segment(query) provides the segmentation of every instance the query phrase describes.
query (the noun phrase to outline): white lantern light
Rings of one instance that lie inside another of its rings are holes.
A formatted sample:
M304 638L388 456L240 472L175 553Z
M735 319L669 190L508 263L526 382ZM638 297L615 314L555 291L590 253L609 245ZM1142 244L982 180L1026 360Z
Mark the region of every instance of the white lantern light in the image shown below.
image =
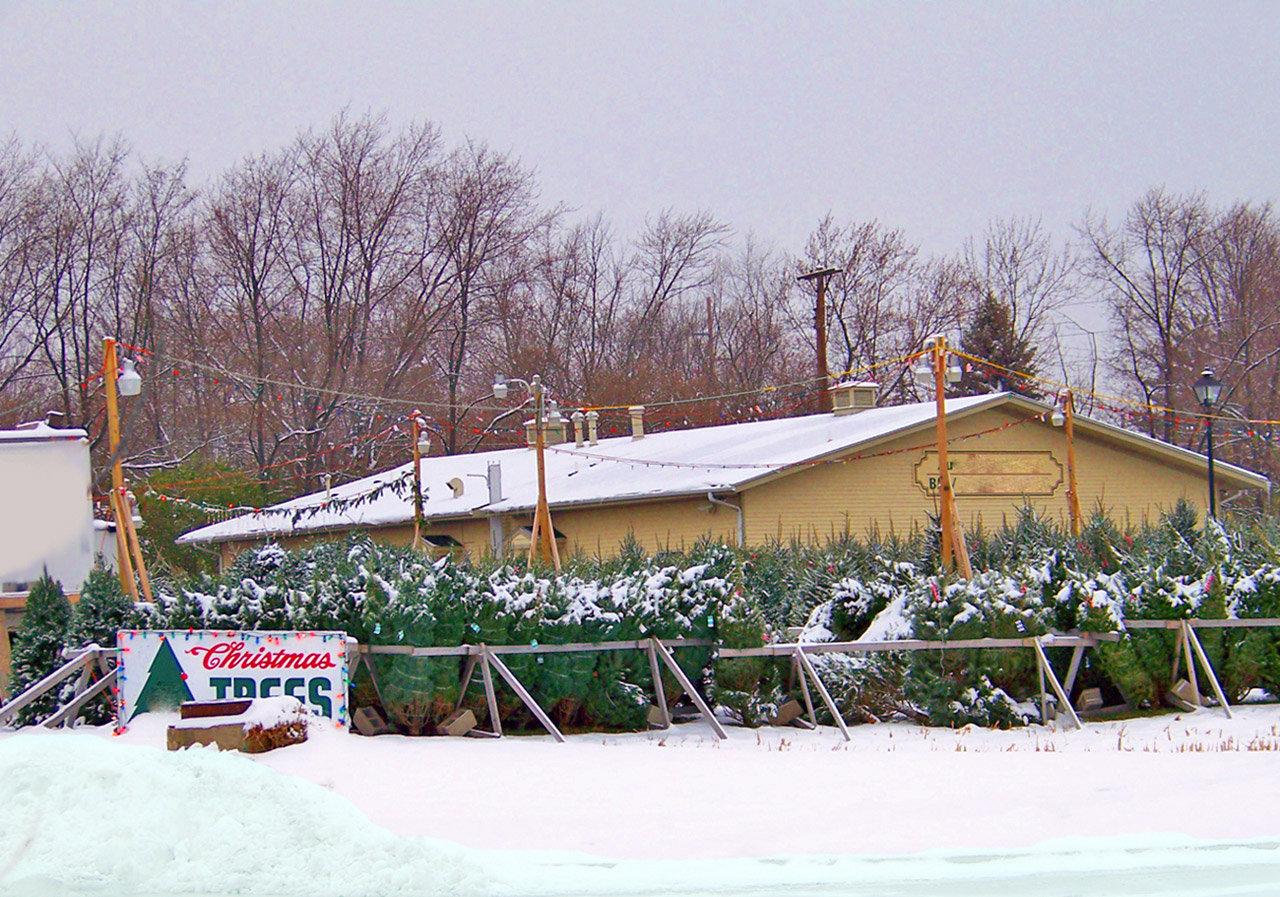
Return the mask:
M508 393L508 388L504 374L498 374L495 379L493 386L493 394L495 398L501 400L506 398Z
M117 379L117 387L120 394L126 397L133 397L139 395L142 387L142 379L136 368L136 362L129 358L124 358L122 362L123 368Z
M934 379L934 373L932 365L926 359L922 358L917 364L914 369L914 375L918 384L922 386L927 386L933 383Z

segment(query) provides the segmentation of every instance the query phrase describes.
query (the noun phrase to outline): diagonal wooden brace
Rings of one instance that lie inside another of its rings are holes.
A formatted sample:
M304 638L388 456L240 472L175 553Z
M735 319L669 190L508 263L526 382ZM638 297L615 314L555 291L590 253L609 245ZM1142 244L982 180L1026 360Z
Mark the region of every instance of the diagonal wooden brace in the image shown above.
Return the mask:
M813 682L829 711L835 720L845 740L850 742L851 736L845 723L834 701L829 692L821 681L811 661L806 655L801 647L797 647L795 655L801 670L802 680L806 674Z
M706 701L702 698L684 672L679 666L671 653L658 638L650 637L649 642L652 649L658 657L668 668L676 678L682 688L710 724L714 732L719 739L727 739L727 735Z
M490 663L547 731L558 743L563 743L565 739L550 718L499 657L486 648L486 659Z
M1233 718L1232 712L1218 679L1196 634L1189 622L1184 620L1183 624L1186 632L1185 639L1201 662L1202 667L1211 685L1216 699L1228 718Z
M1035 637L1032 641L1033 647L1037 655L1038 664L1049 682L1059 701L1061 707L1078 730L1083 727L1081 722L1051 666L1044 651L1040 637Z

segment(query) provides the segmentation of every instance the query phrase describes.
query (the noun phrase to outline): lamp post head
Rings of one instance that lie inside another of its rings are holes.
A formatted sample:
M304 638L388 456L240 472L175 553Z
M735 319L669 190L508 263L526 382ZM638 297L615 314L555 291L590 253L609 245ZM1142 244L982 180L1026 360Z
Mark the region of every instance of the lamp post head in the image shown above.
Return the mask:
M493 394L496 399L502 400L506 398L508 393L508 388L505 376L499 373L495 378L493 385Z
M1213 370L1205 369L1198 380L1193 385L1193 392L1200 403L1206 408L1210 408L1217 403L1221 393L1222 383L1215 378Z
M933 366L926 360L922 358L915 366L913 371L915 379L918 385L925 386L934 384L934 373Z
M142 387L142 379L136 368L136 362L129 358L124 358L122 362L123 369L117 379L117 387L120 394L126 397L133 397L139 395Z

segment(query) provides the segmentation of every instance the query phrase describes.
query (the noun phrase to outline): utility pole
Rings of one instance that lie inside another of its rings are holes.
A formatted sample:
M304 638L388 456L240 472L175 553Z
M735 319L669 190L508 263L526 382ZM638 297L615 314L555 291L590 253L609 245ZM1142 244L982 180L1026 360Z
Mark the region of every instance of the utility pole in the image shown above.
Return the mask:
M832 411L829 389L829 374L827 354L826 307L825 296L826 283L830 277L843 272L841 268L827 267L805 273L796 278L800 281L816 281L815 325L817 362L816 373L820 389L817 405L818 413Z
M945 335L936 335L926 341L926 348L931 352L936 394L937 452L939 467L939 480L941 539L941 556L943 563L953 566L964 579L972 579L972 571L961 527L949 471L948 441L946 419L947 345Z
M513 382L526 387L534 400L535 420L535 442L538 496L532 527L529 559L531 563L538 554L552 561L556 570L561 571L561 563L550 514L546 483L544 419L545 391L540 375L535 375L528 381L498 375L493 386L494 397L500 400L507 398L508 384Z
M535 400L535 444L537 467L538 497L533 524L530 551L530 563L537 554L552 560L556 570L560 572L561 564L550 514L547 493L545 462L545 440L544 423L545 391L539 375L533 375L531 386Z
M126 359L126 370L122 376L119 371L120 362L115 338L104 338L104 375L109 454L112 464L112 484L109 497L109 502L116 525L117 553L117 568L121 583L127 594L136 602L138 598L138 585L135 579L135 565L145 598L149 602L153 600L150 584L133 520L119 455L120 437L118 394L136 397L141 387L141 379L135 369L133 361Z

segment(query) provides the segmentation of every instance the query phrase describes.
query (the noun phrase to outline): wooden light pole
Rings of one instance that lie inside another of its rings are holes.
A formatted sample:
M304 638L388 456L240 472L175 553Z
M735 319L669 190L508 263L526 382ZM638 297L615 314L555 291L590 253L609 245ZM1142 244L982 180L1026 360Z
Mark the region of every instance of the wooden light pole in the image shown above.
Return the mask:
M926 342L926 347L931 351L936 395L937 452L939 467L939 481L941 536L941 556L944 563L952 566L966 579L972 578L972 571L960 523L949 471L948 443L945 405L947 346L945 335L936 335Z
M119 452L120 434L118 405L119 361L116 340L109 337L104 340L104 373L109 452L112 465L112 484L109 496L109 502L116 525L117 553L117 566L122 586L134 601L138 601L138 586L134 576L135 566L145 599L149 602L153 600L149 579L129 505ZM129 388L125 394L136 395L140 380L131 362L128 362Z
M534 400L535 420L535 443L538 495L532 527L529 557L530 564L539 555L553 563L556 571L562 570L550 514L546 483L544 419L545 391L540 375L534 375L529 382L516 378L507 379L500 375L495 381L493 390L495 398L502 399L507 395L508 381L526 386Z
M1076 472L1076 463L1074 447L1074 432L1073 428L1074 404L1072 391L1068 390L1063 393L1063 424L1067 445L1067 471L1068 477L1067 500L1072 536L1079 537L1082 525L1082 516L1079 501Z
M423 505L421 485L421 464L424 432L420 411L414 410L411 416L413 445L412 449L413 467L412 475L414 495L414 525L413 546L414 550L421 550L422 546L423 512Z
M827 354L826 310L825 291L827 280L834 275L841 273L842 269L835 267L826 267L798 276L799 281L816 281L815 327L817 360L816 373L820 390L817 404L819 413L832 411L829 389L829 374Z

